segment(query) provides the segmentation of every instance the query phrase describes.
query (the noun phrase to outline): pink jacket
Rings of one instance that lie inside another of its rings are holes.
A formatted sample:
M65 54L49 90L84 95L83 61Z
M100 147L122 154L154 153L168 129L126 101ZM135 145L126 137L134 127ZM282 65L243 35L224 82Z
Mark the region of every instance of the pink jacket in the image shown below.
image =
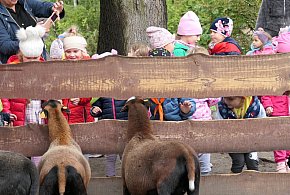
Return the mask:
M261 97L261 101L265 109L267 109L267 107L272 107L273 109L272 117L273 116L289 116L289 102L288 98L290 98L286 95L282 95L284 96L263 96Z
M196 103L196 110L192 116L192 120L212 120L211 112L210 107L216 105L220 100L220 98L206 98L204 99L194 99L194 100Z
M264 46L262 50L256 50L251 54L254 55L264 55L271 54L275 54L276 52L273 48L273 46L269 45L265 45L267 46Z

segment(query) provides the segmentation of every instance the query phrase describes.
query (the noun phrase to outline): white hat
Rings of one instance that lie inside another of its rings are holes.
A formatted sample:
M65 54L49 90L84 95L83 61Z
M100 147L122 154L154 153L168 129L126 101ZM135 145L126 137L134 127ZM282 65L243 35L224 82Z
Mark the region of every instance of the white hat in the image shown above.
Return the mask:
M65 37L63 41L64 48L64 52L65 51L69 49L76 49L83 50L81 51L87 52L86 49L87 43L84 37L78 36L68 36L70 37Z
M170 43L173 43L175 39L173 35L166 29L158 27L152 26L151 26L146 29L147 36L149 37L149 41L152 47L155 48L161 48L165 46Z
M38 26L34 27L30 26L26 28L27 29L21 28L19 29L16 34L17 37L20 42L19 43L19 48L22 53L25 57L40 57L43 51L44 45L42 38L45 34L45 28Z

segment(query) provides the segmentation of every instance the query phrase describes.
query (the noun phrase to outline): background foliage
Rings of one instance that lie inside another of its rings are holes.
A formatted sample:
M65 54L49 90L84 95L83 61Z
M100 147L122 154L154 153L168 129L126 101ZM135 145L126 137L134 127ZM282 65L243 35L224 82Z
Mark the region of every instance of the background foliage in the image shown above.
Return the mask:
M245 53L249 48L251 41L251 36L249 33L254 29L260 5L262 0L166 0L168 12L168 30L175 34L180 17L189 10L194 11L199 17L204 31L199 44L206 47L210 39L209 34L209 27L211 23L215 18L225 16L231 17L234 22L234 27L233 36L239 43ZM88 50L91 55L95 53L97 49L100 6L100 0L79 0L78 6L74 7L73 4L73 0L65 0L65 8L66 14L65 18L56 24L54 30L51 30L48 40L46 42L49 49L50 43L60 34L67 30L72 25L77 25L79 28L79 32L87 39L88 45ZM53 2L55 0L49 0Z
M233 20L234 24L234 28L233 32L232 37L236 39L243 49L244 53L248 50L251 42L251 32L255 27L255 25L260 5L262 0L167 0L168 14L168 29L172 32L176 32L178 23L181 16L185 13L190 10L194 11L200 19L201 24L203 28L203 35L198 43L206 48L210 40L209 33L209 28L214 19L218 17L229 17Z

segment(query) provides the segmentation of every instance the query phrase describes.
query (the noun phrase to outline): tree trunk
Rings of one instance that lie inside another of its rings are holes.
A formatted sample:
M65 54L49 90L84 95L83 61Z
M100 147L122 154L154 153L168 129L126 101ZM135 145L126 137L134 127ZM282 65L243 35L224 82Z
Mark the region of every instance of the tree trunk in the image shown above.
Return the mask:
M98 48L97 53L101 53L115 49L122 55L127 55L128 50L133 43L139 42L148 43L146 32L146 28L150 26L157 26L167 28L167 17L166 0L125 0L100 0L100 18L99 33Z

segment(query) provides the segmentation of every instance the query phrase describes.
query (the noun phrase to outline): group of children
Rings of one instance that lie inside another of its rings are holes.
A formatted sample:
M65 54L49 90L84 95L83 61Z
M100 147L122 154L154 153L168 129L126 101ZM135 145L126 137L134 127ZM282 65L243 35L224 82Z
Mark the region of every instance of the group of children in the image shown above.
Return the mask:
M175 121L188 120L213 120L211 108L216 108L216 112L215 119L231 119L256 118L270 116L289 116L289 93L282 96L264 96L260 97L252 96L240 96L234 97L212 98L197 99L193 98L147 98L152 103L149 112L150 119L155 120ZM233 29L233 21L227 17L218 18L214 20L210 27L210 32L211 41L207 49L201 47L197 44L203 31L198 17L194 12L190 11L181 17L178 27L176 37L166 29L153 26L147 28L146 32L150 43L150 47L145 44L134 44L130 49L128 55L132 57L149 56L180 57L195 53L202 53L212 55L241 55L242 51L238 43L231 36ZM88 97L86 98L72 98L62 99L62 103L70 109L70 113L64 113L69 123L94 122L94 118L103 119L111 119L128 120L128 114L120 111L127 100L118 100L113 98L103 97L94 98ZM78 33L76 28L72 27L68 31L61 35L51 44L50 55L51 60L83 60L90 59L86 49L87 43L85 39ZM24 29L20 29L17 35L20 41L20 50L18 54L9 58L8 63L17 63L31 61L45 61L41 57L43 43L41 39L44 34L44 30L37 26ZM290 52L290 28L286 27L280 30L279 36L273 38L266 32L260 28L253 33L253 41L251 45L251 49L246 55L254 55L280 53ZM2 99L3 103L3 112L11 113L9 119L14 122L14 125L23 125L29 123L43 123L38 116L42 100L8 99ZM229 153L232 160L232 165L231 172L238 173L243 170L245 164L249 170L258 170L258 154L254 151L250 153ZM290 155L290 151L275 151L274 155L277 166L277 171L282 172L288 172L289 168L287 161ZM206 175L211 172L212 165L210 161L210 154L199 154L199 158L201 166L201 174ZM113 154L111 155L106 155L106 176L116 176L115 165L117 155ZM95 55L91 58L95 59L110 55L117 54L116 50L99 55ZM34 118L28 116L32 114Z

